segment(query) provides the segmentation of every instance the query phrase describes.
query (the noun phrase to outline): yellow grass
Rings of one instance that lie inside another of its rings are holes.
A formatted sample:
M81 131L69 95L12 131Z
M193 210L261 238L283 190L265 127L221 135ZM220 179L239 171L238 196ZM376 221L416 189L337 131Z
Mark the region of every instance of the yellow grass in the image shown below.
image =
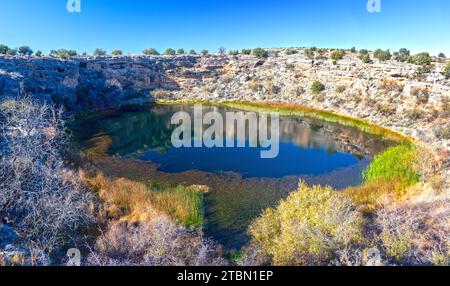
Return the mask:
M145 222L150 222L161 213L165 213L173 219L189 226L200 226L203 222L203 211L202 207L203 201L203 194L201 188L197 186L185 188L181 186L175 188L158 191L153 190L141 183L122 178L109 178L100 174L87 179L97 193L100 200L104 203L103 210L108 218L119 219L130 223Z
M405 191L403 184L393 181L378 181L374 182L368 183L358 187L347 188L342 192L343 196L348 198L364 212L371 212L375 211L378 207L383 204L382 198L386 196L391 196L395 198L395 200L400 200L403 195L404 195Z

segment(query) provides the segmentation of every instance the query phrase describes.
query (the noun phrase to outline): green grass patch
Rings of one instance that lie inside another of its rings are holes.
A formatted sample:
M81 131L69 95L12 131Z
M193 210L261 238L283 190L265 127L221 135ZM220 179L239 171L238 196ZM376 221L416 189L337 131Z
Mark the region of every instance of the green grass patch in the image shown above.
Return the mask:
M363 185L361 186L348 188L342 192L343 196L350 198L363 212L372 213L382 205L382 198L387 195L394 200L401 200L410 186L414 185L419 182L420 176L417 171L417 152L416 147L411 144L405 144L390 148L375 157L373 161L362 174L363 178Z
M363 179L366 184L376 181L396 181L400 183L405 187L413 185L419 182L420 177L416 170L417 157L417 153L414 146L408 145L400 145L395 147L390 148L383 153L376 156L374 160L370 165L363 173Z
M167 188L154 192L154 196L153 200L155 207L169 214L173 218L185 225L189 227L199 227L203 225L204 219L204 211L203 207L204 203L204 194L200 191L192 187L179 186L174 188Z
M93 191L97 193L101 202L105 203L107 211L109 217L123 220L132 223L152 220L154 215L153 209L166 214L171 218L188 227L201 227L204 222L204 195L205 191L199 186L194 186L186 187L181 185L177 186L165 186L161 185L157 187L137 181L125 178L107 177L98 173L95 177L91 177L87 179Z

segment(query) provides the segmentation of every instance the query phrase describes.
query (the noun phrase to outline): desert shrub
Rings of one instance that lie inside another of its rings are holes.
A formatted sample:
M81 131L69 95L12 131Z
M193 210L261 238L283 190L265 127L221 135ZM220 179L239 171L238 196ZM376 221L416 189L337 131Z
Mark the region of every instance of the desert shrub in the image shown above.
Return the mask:
M431 68L433 67L430 66L421 66L417 69L417 73L420 75L427 74L431 72Z
M415 55L414 55L411 60L414 64L422 66L431 66L432 62L432 58L429 53L420 53Z
M193 49L192 48L189 52L189 55L197 55L197 52Z
M448 125L438 125L433 128L433 131L436 137L439 139L449 140L450 138L450 124L446 124Z
M398 261L404 259L412 249L413 245L412 238L415 231L417 231L418 225L415 217L410 213L404 214L400 214L400 209L396 207L392 208L384 207L377 212L377 223L381 230L380 237L383 246L387 255ZM407 216L408 221L404 221Z
M375 109L381 114L385 116L391 116L395 114L396 113L396 109L395 108L392 104L388 103L376 103L375 105Z
M420 105L428 103L429 99L429 93L427 88L425 86L424 88L418 87L415 87L411 88L410 94L415 97L416 97L416 103Z
M50 52L50 56L60 58L67 58L77 56L77 52L74 50L58 49L60 50L51 50Z
M360 60L364 63L371 63L371 59L369 54L368 53L366 54L361 54L359 57Z
M328 51L328 50L324 48L321 48L317 49L317 54L321 57L323 57Z
M340 94L344 93L347 88L347 86L343 85L338 85L337 87L336 85L335 91Z
M197 232L192 232L183 227L178 226L164 216L155 216L152 222L132 225L122 222L113 222L109 225L108 230L97 239L96 243L91 249L91 253L88 258L87 265L104 266L213 266L226 265L226 261L221 258L221 249L213 242L203 237L201 233Z
M181 48L177 50L177 54L180 55L184 55L185 54L185 50Z
M449 117L450 117L450 99L447 97L442 97L441 100L439 109L440 117L444 118Z
M69 57L74 57L78 55L77 51L73 50L68 50L67 53Z
M149 49L145 49L143 52L143 54L148 56L155 55L159 55L159 52L154 48L147 48Z
M327 264L337 251L350 245L361 241L364 221L360 214L354 210L354 205L329 187L323 188L316 186L311 188L301 182L298 190L281 202L276 209L268 209L249 226L249 233L252 239L252 243L258 248L260 253L269 257L273 265L314 265Z
M380 61L382 61L382 62L390 60L392 57L392 56L389 50L385 50L377 49L374 53L374 57Z
M326 89L325 85L323 84L319 81L314 81L311 87L311 90L313 94L318 94L322 92Z
M142 53L147 56L159 55L159 52L154 48L148 48L144 50L143 51Z
M5 45L1 44L0 45L0 55L5 55L9 49L9 47Z
M395 263L402 263L410 265L448 265L450 261L449 236L449 232L448 217L450 214L449 202L448 198L434 195L432 197L422 194L417 197L411 197L408 204L386 204L377 211L375 221L377 226L380 230L379 239L386 255Z
M254 92L259 92L263 87L260 81L255 79L252 80L252 81L248 83L247 88L253 91Z
M405 62L409 61L410 57L410 51L407 49L403 48L396 52L394 54L394 59L397 61L401 62Z
M410 52L409 50L405 48L402 48L399 50L399 54L402 55L406 56L410 56Z
M205 56L209 54L209 51L204 49L201 51L201 55Z
M112 56L119 56L123 55L123 51L121 50L113 50L111 53Z
M229 53L229 55L234 56L240 55L239 54L239 50L230 50Z
M25 56L29 56L33 54L33 50L30 47L26 46L22 46L18 48L18 53L21 55Z
M380 81L379 85L380 89L381 89L388 92L402 92L404 88L404 84L394 79L384 78Z
M17 50L15 49L8 49L6 53L6 55L10 56L14 56L17 55Z
M450 61L445 67L443 71L443 74L447 79L450 78Z
M43 55L42 51L39 50L35 52L35 56L37 57L41 57Z
M233 74L227 73L228 74L224 74L221 78L221 82L227 84L228 84L232 82L233 82L234 78Z
M444 189L446 183L446 179L442 176L438 174L434 174L436 175L431 175L431 176L428 180L429 185L430 185L433 190L438 192ZM449 134L450 136L450 133Z
M438 56L438 58L445 59L446 57L447 56L443 53L439 53Z
M286 69L290 71L294 72L296 68L295 64L286 64Z
M304 55L309 59L313 59L315 55L315 53L312 49L308 48L304 50Z
M170 48L168 48L164 53L164 55L173 56L177 53L176 52L174 49Z
M219 47L218 52L220 55L224 55L226 52L226 48L222 47Z
M241 255L236 259L234 264L238 266L246 267L250 267L265 266L270 264L271 262L271 258L261 251L263 250L254 243L248 245L241 249L241 250L239 254Z
M268 58L269 55L267 51L261 48L257 48L253 50L252 53L255 57L260 58Z
M250 55L252 52L252 50L250 49L244 49L240 52L244 55Z
M325 94L322 92L318 92L320 93L314 93L313 95L313 99L319 102L324 102L326 98Z
M93 55L96 56L106 56L107 54L107 52L105 50L97 48L97 49L94 50Z
M331 53L331 59L336 62L343 59L345 55L345 51L341 50L336 50Z
M415 121L421 119L423 116L423 111L417 108L412 108L414 109L409 109L405 111L406 118L407 118L412 121Z
M0 106L0 152L2 156L0 160L0 207L2 216L12 221L12 225L22 239L22 243L49 252L62 245L71 236L76 237L75 232L88 224L91 219L89 211L91 200L78 175L66 168L62 158L62 149L67 141L65 130L62 110L57 110L51 106L27 99L9 101L3 101Z
M410 186L418 182L420 179L416 169L416 165L417 161L416 156L416 151L414 147L407 145L401 145L390 148L383 153L376 156L370 165L363 173L363 178L365 183L376 182L381 180L401 182L405 186Z
M356 47L352 47L350 50L350 52L355 54L356 52L357 54L357 48Z
M286 55L291 55L298 54L298 51L295 49L289 49L286 51Z
M369 51L365 49L361 49L359 52L360 56L361 55L369 54Z

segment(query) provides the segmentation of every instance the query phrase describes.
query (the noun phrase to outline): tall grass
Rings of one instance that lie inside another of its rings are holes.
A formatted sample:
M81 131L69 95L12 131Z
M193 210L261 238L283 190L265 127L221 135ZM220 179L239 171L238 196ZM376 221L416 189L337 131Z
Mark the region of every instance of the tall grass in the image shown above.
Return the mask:
M374 160L362 174L364 182L362 186L347 189L342 193L348 197L364 211L371 212L377 209L382 203L381 198L386 195L392 196L395 200L399 200L406 194L406 190L411 186L419 182L420 178L417 169L418 154L415 147L410 145L401 145L390 148L384 152L376 156Z
M111 178L100 175L87 179L91 186L96 190L100 200L103 202L103 207L107 217L124 220L130 223L151 221L160 213L165 213L171 218L189 227L198 227L202 225L204 220L203 211L203 207L204 193L201 187L195 186L188 187L180 186L173 188L165 188L155 189L141 183L122 178Z
M404 192L404 187L399 183L393 180L389 181L380 180L378 181L373 181L369 183L366 183L361 186L348 188L342 192L343 196L350 199L354 204L358 206L359 210L366 213L371 213L375 211L383 204L382 197L388 195L394 196L398 199L400 199Z
M365 183L370 183L376 181L390 181L394 180L401 183L406 187L413 185L419 182L420 177L416 170L417 160L417 153L414 147L407 145L401 145L390 148L383 153L376 156L374 160L364 172L363 177Z
M179 187L165 189L162 191L154 192L154 204L157 208L166 212L173 218L189 227L198 227L202 225L204 220L203 213L203 209L204 193L192 187L177 186Z

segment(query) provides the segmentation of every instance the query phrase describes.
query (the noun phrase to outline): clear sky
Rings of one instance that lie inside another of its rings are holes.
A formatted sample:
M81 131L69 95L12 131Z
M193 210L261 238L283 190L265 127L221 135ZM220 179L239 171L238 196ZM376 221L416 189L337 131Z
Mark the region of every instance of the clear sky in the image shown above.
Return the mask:
M140 53L144 48L154 47L161 51L167 48L202 49L216 50L220 47L235 49L262 47L316 46L321 47L348 48L353 46L370 49L381 48L398 49L405 46L415 52L426 51L436 54L443 51L450 56L450 0L381 0L382 12L370 14L366 8L367 0L102 0L81 0L81 13L69 13L66 9L67 0L0 0L0 42L13 47L24 45L47 52L51 49L65 48L74 49L80 52L91 52L98 47L108 50L121 49L126 53Z

